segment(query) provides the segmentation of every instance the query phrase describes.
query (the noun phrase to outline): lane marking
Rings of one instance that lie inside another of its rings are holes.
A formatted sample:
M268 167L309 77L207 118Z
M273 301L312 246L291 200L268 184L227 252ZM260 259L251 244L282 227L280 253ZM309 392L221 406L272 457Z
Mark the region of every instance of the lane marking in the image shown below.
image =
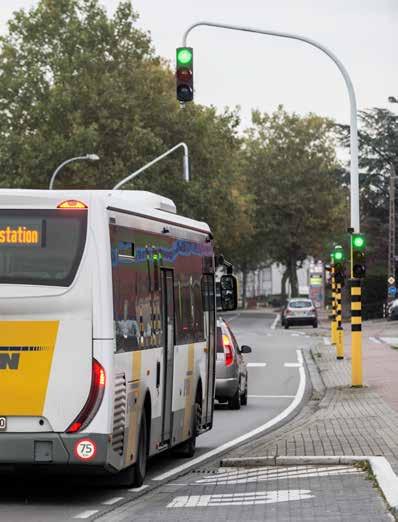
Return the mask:
M127 490L130 492L136 493L140 492L145 489L149 487L148 485L143 485L137 488L131 488Z
M274 399L285 398L293 398L296 396L292 395L248 395L248 398L264 398L271 399L276 398Z
M398 337L380 337L380 340L384 342L385 343L390 344L394 344L392 345L398 344Z
M374 337L369 337L369 340L377 344L382 344L380 340Z
M250 362L252 363L247 363L247 367L264 367L268 364L264 362Z
M102 505L112 505L124 499L124 497L115 497L105 501L101 502Z
M331 344L331 342L329 338L325 337L323 337L323 341L326 346L330 346Z
M306 377L303 365L303 358L301 350L296 350L298 362L302 365L298 368L299 374L299 384L297 390L297 392L292 401L284 410L272 419L256 428L201 455L192 459L185 463L157 476L152 479L154 481L161 481L167 479L188 469L241 443L264 432L285 419L287 417L299 406L304 396L306 385Z
M167 506L167 508L187 508L200 507L223 506L261 505L266 504L302 500L314 498L314 495L311 495L311 490L279 490L275 491L260 491L245 493L202 495L180 496L175 498Z
M86 519L96 514L100 510L87 510L73 517L75 519Z
M284 367L291 368L300 368L302 365L299 363L284 363Z
M270 328L271 330L275 330L280 318L280 314L277 314Z

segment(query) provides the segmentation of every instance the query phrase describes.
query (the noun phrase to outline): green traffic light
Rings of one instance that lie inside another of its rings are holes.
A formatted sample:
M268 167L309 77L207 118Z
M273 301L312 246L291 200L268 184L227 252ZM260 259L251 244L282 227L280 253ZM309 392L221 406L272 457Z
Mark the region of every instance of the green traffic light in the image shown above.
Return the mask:
M180 65L187 65L191 63L192 62L193 54L191 49L187 48L179 48L177 52L177 63Z
M337 251L335 252L334 253L334 259L335 261L339 261L343 260L344 256L343 252L341 251Z
M365 240L363 236L361 235L354 235L352 238L352 244L354 248L360 249L364 247L365 245Z

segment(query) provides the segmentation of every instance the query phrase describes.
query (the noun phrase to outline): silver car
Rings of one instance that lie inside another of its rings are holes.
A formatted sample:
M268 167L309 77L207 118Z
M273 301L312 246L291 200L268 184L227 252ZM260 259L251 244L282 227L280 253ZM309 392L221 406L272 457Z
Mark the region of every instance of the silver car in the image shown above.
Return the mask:
M246 363L242 354L251 353L251 347L243 345L240 348L233 333L227 323L221 319L217 319L217 349L216 372L216 388L215 397L218 402L223 403L227 402L230 409L240 409L241 405L247 405L248 381L248 375Z
M318 320L316 308L312 300L307 298L294 298L289 300L286 307L282 313L282 320L281 318L282 325L286 329L293 325L311 325L316 329L318 325Z

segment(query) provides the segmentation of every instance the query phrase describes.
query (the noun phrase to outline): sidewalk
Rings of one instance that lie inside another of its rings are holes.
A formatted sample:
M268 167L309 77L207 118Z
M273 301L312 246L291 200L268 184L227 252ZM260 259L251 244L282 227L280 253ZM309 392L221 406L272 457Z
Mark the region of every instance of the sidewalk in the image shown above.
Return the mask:
M305 357L309 366L315 393L310 401L295 419L282 428L235 450L229 456L237 457L250 456L343 456L354 455L383 456L387 458L394 470L398 475L398 415L372 387L351 388L351 361L346 359L341 361L336 360L334 347L324 345L320 342L312 354L306 352ZM314 360L321 376L321 381L314 367Z

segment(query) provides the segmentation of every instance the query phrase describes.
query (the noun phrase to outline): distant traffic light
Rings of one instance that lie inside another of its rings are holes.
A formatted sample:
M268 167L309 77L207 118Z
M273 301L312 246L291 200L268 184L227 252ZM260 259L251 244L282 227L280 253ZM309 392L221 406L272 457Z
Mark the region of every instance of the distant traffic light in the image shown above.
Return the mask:
M364 235L358 233L352 235L351 240L352 249L353 255L353 278L361 278L365 277L366 273L366 264L365 255L366 241Z
M193 100L193 48L189 47L181 47L176 49L176 90L177 100L181 102L189 102Z
M336 245L332 254L334 262L334 276L336 284L344 285L346 275L345 272L345 261L346 257L343 249L340 245Z

